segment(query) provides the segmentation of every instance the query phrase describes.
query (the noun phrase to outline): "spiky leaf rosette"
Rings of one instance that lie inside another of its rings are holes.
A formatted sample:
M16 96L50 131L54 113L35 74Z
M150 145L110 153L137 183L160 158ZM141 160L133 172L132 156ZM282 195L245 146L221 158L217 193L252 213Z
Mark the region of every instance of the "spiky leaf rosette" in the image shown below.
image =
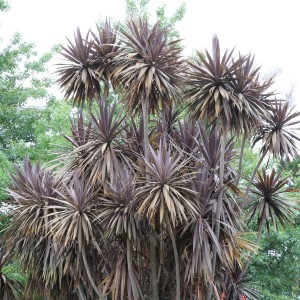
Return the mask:
M116 180L112 183L107 183L104 188L104 194L101 198L101 203L99 207L99 213L98 217L99 221L107 230L109 236L120 235L125 235L131 240L136 240L138 236L138 223L135 217L135 213L130 206L135 195L135 187L136 185L134 176L130 170L123 166L115 176Z
M196 192L192 190L189 186L195 175L192 168L188 166L190 159L185 157L184 154L174 147L170 146L168 148L165 138L162 137L157 151L150 147L150 157L148 162L144 157L141 163L145 166L147 177L141 175L137 180L137 187L134 204L138 214L146 216L151 224L155 224L155 220L159 219L161 223L166 216L170 216L171 223L175 226L177 224L187 220L189 216L193 216L197 214L197 210L195 202L195 198ZM140 174L143 174L142 169Z
M275 100L272 106L271 113L270 117L265 120L264 125L260 127L254 138L253 142L253 146L258 142L262 142L261 153L265 153L269 152L271 154L275 157L286 158L289 160L292 157L299 156L299 144L300 140L299 135L299 131L300 117L300 112L293 110L296 108L286 101Z
M260 67L255 68L254 61L254 56L249 55L246 56L244 62L241 58L238 60L239 64L233 71L233 76L230 82L230 87L233 91L233 93L236 98L233 102L233 108L235 112L232 114L233 120L231 119L232 125L237 133L243 131L248 134L260 126L265 119L269 117L269 111L271 107L270 103L268 99L275 93L271 91L267 91L273 83L273 77L264 82L260 82L259 77L259 73Z
M46 286L48 282L53 279L51 272L51 268L56 262L56 245L52 243L48 237L50 227L50 222L53 218L56 212L49 206L56 203L55 199L57 195L56 189L58 185L51 173L42 169L39 163L35 166L30 163L29 159L25 159L23 169L16 168L16 175L12 176L13 184L8 190L12 203L15 207L13 211L12 223L7 229L4 235L5 244L8 249L13 249L15 255L17 255L25 271L29 272L31 276L27 283L31 287L34 281L43 281Z
M100 266L93 263L100 260L100 248L97 241L100 228L93 225L97 214L96 209L98 201L98 190L88 186L76 172L71 181L67 186L61 187L56 200L56 205L51 206L56 212L50 223L51 227L49 234L53 241L59 245L57 252L58 262L53 271L57 273L58 281L62 280L65 276L72 275L71 283L73 292L75 290L80 298L95 299L95 297L100 297L100 292L98 286L100 284L101 274ZM82 296L84 290L88 295Z
M196 122L190 115L190 118L187 118L182 121L178 120L178 123L179 127L175 134L175 139L178 146L182 149L188 154L194 155L196 158L199 151L199 141L201 134L200 128L200 124L197 120Z
M116 66L114 70L113 77L115 82L123 87L126 93L126 98L129 110L134 111L140 111L142 101L148 101L148 107L153 111L157 111L160 105L168 105L170 100L178 98L181 90L183 63L180 55L181 51L178 41L169 42L167 38L167 30L160 27L159 22L151 27L146 20L132 20L128 22L126 28L119 33L121 43L119 55L116 58Z
M10 234L12 240L6 242L15 244L17 242L15 239L23 235L29 237L38 237L41 232L45 232L48 227L48 221L47 214L49 213L48 206L56 201L52 200L57 196L55 189L57 185L51 173L41 169L39 162L36 166L32 165L29 159L25 159L23 169L16 168L16 175L12 175L13 182L12 186L7 190L11 199L11 203L15 206L14 213L14 218L12 226L9 230L15 230L15 234Z
M96 33L92 33L94 38L94 44L93 48L94 54L96 59L95 64L97 67L97 72L100 80L104 82L105 86L105 92L108 93L108 85L111 78L111 74L113 69L113 63L112 65L113 60L117 53L119 48L116 37L117 37L117 32L118 28L116 26L112 26L110 21L107 18L102 26L97 25L97 29Z
M249 101L252 102L251 96L252 97L263 100L267 99L275 93L271 91L267 92L268 89L272 86L274 77L272 77L263 82L260 82L259 77L259 73L260 67L255 67L254 62L255 57L249 54L243 60L241 56L239 60L239 66L233 70L233 76L230 82L232 88L237 95L249 97ZM265 104L265 108L270 108L268 101ZM253 102L254 108L258 104ZM256 107L260 111L260 107ZM248 105L245 103L246 107ZM261 112L264 113L264 111Z
M135 120L135 118L131 116L129 120L125 119L123 129L122 146L123 144L122 150L122 154L134 161L138 158L136 154L142 154L143 152L143 120L141 117L139 120Z
M226 130L232 129L239 133L242 131L249 132L253 126L256 126L261 124L267 113L268 104L264 99L262 92L267 88L268 84L259 84L256 82L258 69L253 69L253 61L250 56L240 56L236 59L233 59L233 50L227 51L221 57L220 47L218 38L214 35L212 45L212 55L206 50L204 55L198 51L196 63L189 62L190 67L190 71L188 72L186 97L191 111L195 117L212 122L219 120L221 127Z
M156 126L154 132L156 133L152 134L159 140L160 136L164 134L166 134L172 138L174 138L175 135L177 131L177 123L179 120L180 114L182 110L178 107L176 106L172 103L170 103L170 106L165 108L156 120ZM153 140L153 137L151 137L151 140Z
M283 173L276 174L276 172L273 168L269 175L264 168L260 174L258 171L256 179L253 183L253 187L250 191L253 196L253 200L249 207L249 222L256 217L258 227L261 227L265 222L268 232L271 223L277 230L279 222L283 226L285 226L287 222L292 222L292 219L295 214L295 210L297 207L294 201L288 199L285 194L294 190L292 188L286 187L288 183L288 178L281 179Z
M80 111L76 122L72 122L70 118L70 123L71 135L64 135L65 139L75 148L78 148L84 145L89 141L91 134L91 122L90 122L86 125L84 122L84 115L82 111ZM84 155L84 152L82 152L82 155Z
M123 120L123 116L115 116L115 106L110 107L103 98L102 100L98 102L98 110L95 114L91 114L90 123L86 126L80 119L77 127L72 128L73 137L66 137L69 142L73 145L74 150L69 154L63 156L70 160L70 161L64 168L61 173L64 176L72 174L72 171L76 170L78 172L94 185L98 182L103 182L107 179L113 180L113 176L117 171L119 162L116 154L118 143L118 137L122 129L121 124Z
M60 86L64 91L66 99L73 98L73 103L82 106L86 101L91 101L100 94L100 81L102 76L101 67L93 50L94 42L90 37L90 32L88 32L85 38L83 38L79 29L74 34L74 43L68 39L69 45L66 47L62 47L63 51L61 53L67 62L59 64L57 73L59 77L57 81Z
M226 295L228 300L243 299L256 300L260 299L260 294L255 288L251 287L251 278L246 270L241 270L240 266L236 261L233 268L228 270L222 270L222 276L225 276L221 280L221 284L222 288L221 291Z
M131 204L135 194L135 178L133 172L126 167L124 165L115 176L116 180L112 183L106 183L99 207L99 213L97 217L103 228L107 228L105 236L105 242L116 245L112 249L115 253L114 258L110 258L110 269L103 281L103 293L111 292L113 299L127 299L126 294L129 299L139 299L143 297L140 286L138 273L143 272L136 267L134 257L136 256L136 252L140 252L140 242L141 234L138 221L135 215L135 211L132 209Z

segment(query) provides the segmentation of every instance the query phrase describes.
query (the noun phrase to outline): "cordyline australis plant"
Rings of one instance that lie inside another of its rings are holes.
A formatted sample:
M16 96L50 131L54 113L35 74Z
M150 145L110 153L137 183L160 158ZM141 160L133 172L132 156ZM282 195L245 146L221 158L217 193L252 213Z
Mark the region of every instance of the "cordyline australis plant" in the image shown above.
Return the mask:
M67 136L71 149L58 159L59 163L50 171L25 160L23 168L17 168L12 187L8 190L15 208L12 212L13 223L6 231L3 241L5 249L19 259L24 271L30 273L25 294L29 298L36 293L50 299L104 299L108 300L131 299L198 299L259 299L259 294L248 279L247 268L256 246L249 242L240 207L245 204L252 220L257 215L258 235L262 233L265 224L284 224L292 218L296 205L278 195L290 191L285 180L281 180L274 170L269 174L265 169L250 185L250 194L238 189L237 170L233 170L231 162L238 153L234 148L235 137L251 138L255 133L256 141L263 141L262 156L268 153L288 157L297 154L295 141L299 138L293 133L288 133L288 125L296 125L299 113L291 113L287 103L272 100L273 93L267 92L272 83L259 81L259 68L254 67L254 58L249 55L235 55L233 50L221 54L218 38L213 36L212 52L198 53L198 57L192 62L182 57L179 41L168 41L168 30L157 23L153 26L142 20L133 20L118 29L113 27L108 21L94 33L90 32L84 36L77 30L74 42L70 41L62 52L66 62L61 64L58 71L58 80L67 98L71 97L80 110L77 121L71 123L71 134ZM88 105L88 114L82 107Z

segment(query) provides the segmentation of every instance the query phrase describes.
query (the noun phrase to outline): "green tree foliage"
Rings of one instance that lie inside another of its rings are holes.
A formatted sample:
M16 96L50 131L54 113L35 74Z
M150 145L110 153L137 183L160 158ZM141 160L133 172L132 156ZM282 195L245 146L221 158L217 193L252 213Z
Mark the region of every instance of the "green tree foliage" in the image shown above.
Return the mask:
M0 145L1 149L8 149L11 142L22 141L26 143L33 143L35 139L33 127L34 122L40 118L40 108L32 107L32 103L35 99L37 105L44 105L48 95L47 89L52 81L44 75L47 68L47 64L52 56L51 52L45 54L39 57L35 49L34 44L22 41L20 34L15 34L10 43L0 52Z
M7 196L2 188L7 186L10 181L9 172L13 171L12 162L18 162L27 156L34 160L49 161L50 148L54 146L63 129L67 129L68 115L66 104L57 102L51 95L50 97L48 90L52 83L47 73L50 60L57 48L42 55L38 54L34 44L23 41L21 34L15 33L11 40L0 52L0 158L1 162L0 171L0 198L3 199ZM0 10L6 11L9 8L6 1L0 1ZM60 110L62 114L58 117ZM68 110L71 111L70 105Z
M172 40L179 38L179 33L176 27L177 23L181 21L184 17L186 10L186 4L182 3L175 11L171 16L168 16L166 11L167 7L166 4L162 4L162 5L156 8L155 13L156 18L160 23L161 28L168 28L168 38ZM126 0L126 13L128 18L139 18L151 20L151 16L149 6L151 2L150 0Z
M4 0L0 0L0 11L5 11L9 9L9 4Z
M37 161L39 160L44 163L48 162L54 158L57 155L56 150L63 147L66 143L63 137L64 134L68 134L70 130L69 119L77 115L77 110L72 110L72 106L68 103L57 100L54 98L47 102L46 107L38 110L39 117L32 125L32 133L34 137L34 143L27 143L21 140L10 143L9 150L6 156L11 160L17 162L28 156L32 161Z
M0 159L1 163L0 168L0 199L6 199L6 194L3 189L9 184L10 180L9 173L13 171L12 162L17 162L28 156L34 160L40 159L47 160L48 151L50 144L46 143L47 137L52 136L53 143L56 137L61 132L58 127L61 121L54 117L57 113L54 108L50 114L50 108L54 107L48 92L51 82L48 75L46 75L48 64L52 57L53 51L43 54L45 55L39 56L33 43L24 42L20 34L16 33L11 40L0 53ZM6 2L1 1L0 10L8 9ZM64 118L67 122L68 117L62 109ZM50 118L55 118L55 123L49 122ZM49 128L55 124L56 128Z
M6 194L3 190L2 187L6 187L10 181L10 177L9 173L12 172L13 169L12 164L8 159L6 155L1 151L0 152L0 200L2 200L6 198Z
M39 160L43 163L49 162L57 156L57 149L62 147L66 144L66 140L62 136L70 132L69 118L73 119L77 115L77 110L72 110L71 104L54 99L47 101L47 105L45 108L35 109L34 111L38 116L31 125L31 133L34 138L34 143L27 143L23 140L10 141L9 146L4 151L0 151L0 200L4 200L8 198L5 189L11 183L10 173L14 173L13 163L18 164L23 158L28 157L35 162ZM5 224L0 226L3 230L8 223L5 220Z
M78 109L73 109L70 104L56 99L52 99L47 103L47 107L44 109L41 117L34 125L34 133L36 137L36 142L35 146L31 148L31 155L32 159L36 161L39 160L43 162L48 162L52 160L57 155L56 150L63 148L63 146L68 144L63 136L70 133L70 120L76 119L78 114Z
M150 0L125 0L126 4L126 11L127 17L131 18L134 17L145 19L148 19L150 15L149 13L148 6Z
M42 56L38 55L34 44L23 41L21 35L16 33L8 44L0 52L0 200L5 200L7 195L4 189L10 184L11 179L9 174L14 172L13 162L17 163L27 156L34 160L40 159L45 162L52 158L51 150L60 139L62 131L67 132L68 115L72 108L65 103L59 102L49 95L48 90L52 83L47 72L49 63L56 48ZM1 215L1 230L6 227L9 222L9 218L5 214ZM1 12L9 9L7 2L1 0L0 5Z
M282 299L293 300L300 296L300 288L299 284L300 274L300 224L296 221L295 226L289 226L286 230L277 232L272 231L269 235L265 235L262 239L260 245L261 249L254 259L252 264L251 271L256 282L259 283L264 300Z
M184 17L186 10L186 4L182 3L176 10L172 16L167 16L166 13L166 4L161 5L161 6L156 9L156 14L157 18L160 22L161 26L165 28L169 28L169 31L168 36L171 40L178 39L179 37L179 32L176 28L176 24L181 21Z
M278 162L277 166L279 170L281 170L284 172L285 176L289 178L290 184L291 185L295 187L300 188L300 158L298 157L297 157L292 160L288 162L286 161L282 161Z

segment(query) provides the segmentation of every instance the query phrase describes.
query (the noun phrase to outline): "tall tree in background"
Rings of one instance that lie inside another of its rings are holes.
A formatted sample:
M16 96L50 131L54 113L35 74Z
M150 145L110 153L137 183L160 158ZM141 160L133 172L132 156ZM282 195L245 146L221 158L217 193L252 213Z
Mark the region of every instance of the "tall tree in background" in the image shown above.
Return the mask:
M5 44L0 52L0 151L4 151L10 160L17 161L23 159L22 154L18 155L18 148L28 148L28 150L35 147L37 143L36 125L40 119L44 118L44 110L48 102L53 103L55 98L49 94L48 89L54 81L50 79L52 77L47 74L49 63L53 55L57 51L57 47L45 54L39 55L34 44L23 41L22 37L19 33L15 33L8 44ZM5 11L10 9L6 1L0 1L0 10Z
M259 283L262 287L261 293L262 295L262 299L270 300L274 299L283 300L290 300L297 299L300 293L299 288L299 271L300 262L299 249L300 245L299 238L300 233L299 226L299 217L297 217L293 225L289 226L286 230L281 230L278 232L271 231L269 235L263 236L260 245L261 249L250 266L250 269L257 284Z
M52 57L52 53L48 53L38 58L33 44L24 42L19 34L15 34L9 45L6 46L0 53L0 126L1 130L0 139L0 145L2 149L7 149L12 142L23 140L24 142L33 143L35 139L34 135L33 124L39 118L41 113L39 109L31 107L29 101L47 99L47 89L50 85L50 81L46 76L42 76L46 70L46 65Z
M181 21L184 17L186 10L186 4L182 2L179 6L171 16L167 16L166 11L167 6L164 4L158 7L155 12L157 20L162 28L168 28L168 32L167 35L170 40L175 40L179 39L179 32L176 28L177 23ZM149 20L151 16L149 12L150 10L149 8L150 0L126 0L126 10L127 18L129 19L138 17L145 20Z
M68 129L65 122L68 122L68 113L72 109L71 105L63 103L59 103L54 97L49 94L48 89L52 84L51 76L47 75L49 63L57 47L43 55L38 55L35 45L24 41L19 33L16 33L9 42L1 47L0 56L0 146L1 158L3 158L0 179L0 184L1 190L0 197L5 199L5 194L2 188L10 181L9 177L9 173L13 168L11 162L17 162L24 159L25 156L29 156L34 160L40 159L45 162L54 157L48 152L55 147L51 144L59 144L64 140L59 138L59 134ZM9 9L7 2L1 0L0 9L4 11ZM58 106L60 107L61 115L58 115ZM50 119L57 121L53 122L49 122Z

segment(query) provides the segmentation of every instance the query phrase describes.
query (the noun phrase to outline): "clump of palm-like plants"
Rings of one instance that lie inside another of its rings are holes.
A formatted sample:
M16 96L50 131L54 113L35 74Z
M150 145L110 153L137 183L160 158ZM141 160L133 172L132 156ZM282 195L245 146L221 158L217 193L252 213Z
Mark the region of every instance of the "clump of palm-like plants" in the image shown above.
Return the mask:
M209 299L258 299L258 292L248 285L247 267L257 246L248 240L241 206L246 204L251 220L257 215L258 227L258 241L265 225L285 224L295 212L295 204L279 196L290 191L286 181L272 171L270 175L264 170L257 175L257 180L250 181L250 193L238 185L241 172L232 168L232 161L238 153L234 148L236 138L242 135L244 141L256 133L256 141L264 141L262 153L278 154L283 157L297 154L296 146L297 136L286 131L288 125L296 125L298 113L291 113L286 103L272 100L273 93L268 91L272 81L260 82L258 70L251 55L235 55L233 50L222 54L218 38L213 36L213 52L199 53L193 62L183 58L179 41L169 41L167 28L140 19L128 21L124 26L113 27L108 20L94 33L90 32L84 37L77 31L73 42L63 48L62 53L67 62L60 65L58 72L58 81L65 94L80 109L77 120L71 122L71 134L65 136L71 148L56 160L56 167L48 170L25 160L24 167L16 168L12 186L8 190L13 205L11 226L6 230L3 241L6 250L19 260L25 272L29 274L25 295L41 294L50 299L105 299L109 300L152 299L200 300ZM121 107L122 114L116 113L116 106Z
M288 181L286 178L282 178L282 173L277 174L273 168L269 175L264 168L262 172L258 172L256 180L253 183L253 188L249 190L253 195L254 200L249 206L249 221L257 217L257 224L259 228L258 233L258 238L260 237L264 222L268 231L269 231L271 222L276 230L279 222L283 227L287 222L292 222L292 218L295 212L295 203L287 199L282 195L293 190L294 189L288 186Z

